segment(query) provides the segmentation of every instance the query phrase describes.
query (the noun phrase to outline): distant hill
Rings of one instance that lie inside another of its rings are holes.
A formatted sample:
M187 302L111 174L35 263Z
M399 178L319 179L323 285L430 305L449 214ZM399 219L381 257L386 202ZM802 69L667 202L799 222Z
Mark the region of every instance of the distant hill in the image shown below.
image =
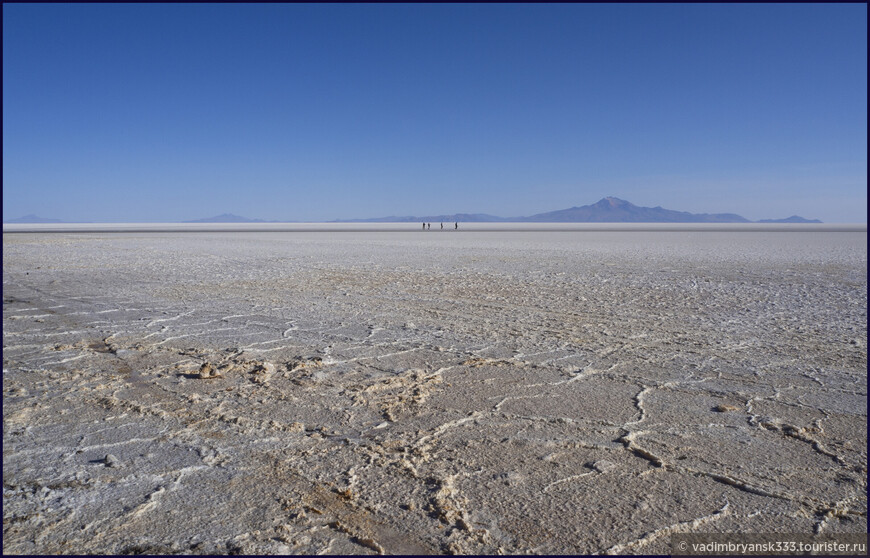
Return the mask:
M188 223L261 223L266 221L259 219L252 219L227 213L213 217L198 219L196 220L184 221Z
M809 220L799 216L795 215L784 219L764 219L757 221L760 223L821 223L823 222L817 219Z
M596 223L751 223L752 221L733 213L700 214L671 210L660 207L641 207L616 197L606 197L593 204L537 214L531 216L507 218L484 214L461 214L430 216L385 217L380 218L341 220L335 222L449 222L455 221L466 222L511 222ZM793 216L786 219L757 221L761 223L822 223L817 220L808 220L798 216Z
M400 217L396 216L362 219L337 220L332 222L345 222L349 223L358 222L421 222L500 222L509 221L509 219L486 214L467 214L463 213L459 214L430 216L404 216Z
M521 219L527 222L606 222L677 223L746 223L751 221L739 215L726 213L722 214L694 214L686 212L665 209L659 206L653 208L637 206L627 201L612 197L606 197L592 205L588 205L533 215Z
M19 218L7 220L3 222L10 223L62 223L65 222L59 219L44 218L31 214Z
M606 197L593 204L536 214L531 216L503 217L481 213L470 214L464 213L422 216L395 216L336 220L332 223L351 223L424 222L428 223L477 222L581 223L750 223L754 222L734 213L698 214L655 207L643 207L615 197ZM227 213L212 217L185 221L185 223L268 223L279 222L250 218ZM66 223L62 220L42 218L35 215L26 216L4 222L13 224L50 223ZM793 223L806 224L823 222L816 219L811 220L794 215L784 219L763 219L755 222L760 223Z

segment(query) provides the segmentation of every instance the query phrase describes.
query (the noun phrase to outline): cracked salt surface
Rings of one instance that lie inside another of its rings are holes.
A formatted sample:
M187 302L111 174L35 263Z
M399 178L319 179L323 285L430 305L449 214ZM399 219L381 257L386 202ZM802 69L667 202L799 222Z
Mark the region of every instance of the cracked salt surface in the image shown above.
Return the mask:
M3 295L4 553L551 553L669 553L669 534L696 531L864 533L867 528L867 321L866 232L594 231L565 231L141 233L4 234Z

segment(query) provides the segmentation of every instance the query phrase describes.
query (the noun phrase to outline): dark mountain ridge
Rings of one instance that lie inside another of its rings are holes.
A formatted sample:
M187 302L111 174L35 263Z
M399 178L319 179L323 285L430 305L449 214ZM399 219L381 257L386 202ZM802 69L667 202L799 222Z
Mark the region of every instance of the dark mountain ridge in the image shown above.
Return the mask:
M423 216L393 216L373 218L335 220L331 222L338 223L433 222L519 222L542 223L749 223L753 222L737 214L729 213L694 213L665 209L660 206L652 207L637 206L627 201L614 197L606 197L593 204L536 214L529 216L510 217L506 218L482 213L463 213ZM228 213L213 217L184 221L186 223L262 223L279 222L248 218ZM22 223L64 223L68 221L42 218L35 215L29 215L6 221L11 224ZM794 215L783 219L763 219L755 222L760 223L823 223L816 219L811 220Z
M750 223L754 222L737 214L729 213L701 214L665 209L660 206L652 207L637 206L627 201L613 197L606 197L593 204L536 214L531 216L506 218L485 214L454 214L450 215L390 217L340 220L334 222L470 222L517 222L610 223ZM822 223L818 220L810 220L797 216L793 216L786 219L767 219L756 222L763 223Z
M538 214L521 219L527 222L635 222L648 223L652 222L673 223L696 223L700 222L721 223L747 223L751 221L739 215L727 213L717 214L695 214L687 212L665 209L659 206L653 208L637 206L627 201L612 197L606 197L594 204Z

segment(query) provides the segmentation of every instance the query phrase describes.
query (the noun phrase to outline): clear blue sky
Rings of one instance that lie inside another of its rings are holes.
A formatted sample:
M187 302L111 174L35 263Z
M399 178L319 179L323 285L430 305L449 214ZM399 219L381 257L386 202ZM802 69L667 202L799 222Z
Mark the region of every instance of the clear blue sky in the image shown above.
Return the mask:
M798 215L830 222L867 222L867 8L866 4L572 5L304 5L161 4L75 5L3 4L3 220L33 213L43 217L90 221L178 221L230 213L261 219L315 221L345 218L471 212L516 216L588 204L610 194L638 204L696 212L735 212L753 220Z

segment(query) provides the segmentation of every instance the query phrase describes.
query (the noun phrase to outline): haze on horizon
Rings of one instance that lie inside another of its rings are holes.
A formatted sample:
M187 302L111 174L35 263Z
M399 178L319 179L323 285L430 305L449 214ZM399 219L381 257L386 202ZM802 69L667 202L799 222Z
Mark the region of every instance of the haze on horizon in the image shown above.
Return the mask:
M158 222L190 220L227 213L268 220L317 221L402 215L481 213L505 216L528 215L593 203L606 196L693 213L735 213L752 220L797 215L830 223L867 221L867 4L575 5L3 4L3 220L31 214L70 221Z

